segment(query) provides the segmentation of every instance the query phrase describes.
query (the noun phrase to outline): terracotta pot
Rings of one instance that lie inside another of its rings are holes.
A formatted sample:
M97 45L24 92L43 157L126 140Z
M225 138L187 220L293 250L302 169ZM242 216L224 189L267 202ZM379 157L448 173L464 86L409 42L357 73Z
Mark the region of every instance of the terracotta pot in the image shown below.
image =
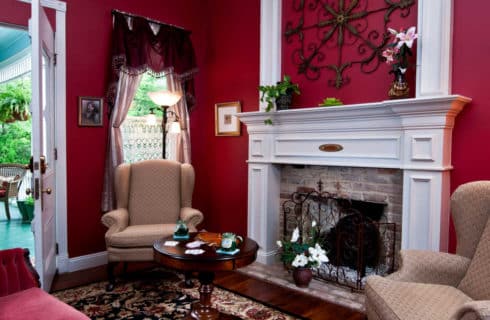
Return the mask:
M293 271L293 277L295 284L299 287L304 288L308 287L310 282L311 282L312 276L312 270L309 268L295 268Z

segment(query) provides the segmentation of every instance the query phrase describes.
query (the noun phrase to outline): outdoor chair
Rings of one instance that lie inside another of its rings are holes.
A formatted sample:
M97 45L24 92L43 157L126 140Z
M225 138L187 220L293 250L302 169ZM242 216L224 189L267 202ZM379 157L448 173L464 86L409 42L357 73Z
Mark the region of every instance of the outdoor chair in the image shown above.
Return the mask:
M386 277L374 276L368 277L365 291L366 295L366 311L369 320L383 319L388 320L413 320L428 319L435 320L440 319L463 320L490 319L490 198L490 181L478 181L460 185L451 197L451 209L457 237L456 254L418 250L401 250L400 270Z
M0 201L4 202L7 219L10 220L11 218L10 214L9 201L12 198L17 198L18 196L19 190L27 170L25 165L21 164L0 164Z
M108 258L108 274L109 282L107 289L112 290L115 282L114 269L119 262L124 262L125 268L127 262L136 261L153 261L153 246L154 242L164 237L171 236L175 230L177 221L181 218L186 224L190 232L197 231L196 226L204 220L201 212L192 208L192 195L194 187L194 168L189 164L182 164L175 161L158 159L156 160L146 160L128 164L122 164L116 168L114 185L116 194L117 208L103 215L101 220L103 224L109 228L105 235Z

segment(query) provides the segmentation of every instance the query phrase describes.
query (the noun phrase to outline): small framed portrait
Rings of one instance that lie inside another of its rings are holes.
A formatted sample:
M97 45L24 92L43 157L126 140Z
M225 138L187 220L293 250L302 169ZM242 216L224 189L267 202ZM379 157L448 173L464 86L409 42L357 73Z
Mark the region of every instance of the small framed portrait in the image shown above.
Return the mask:
M240 121L235 115L241 112L241 106L239 101L234 101L236 102L218 103L215 106L215 136L240 136L241 132L240 127Z
M103 98L93 97L79 97L79 107L78 126L103 126Z

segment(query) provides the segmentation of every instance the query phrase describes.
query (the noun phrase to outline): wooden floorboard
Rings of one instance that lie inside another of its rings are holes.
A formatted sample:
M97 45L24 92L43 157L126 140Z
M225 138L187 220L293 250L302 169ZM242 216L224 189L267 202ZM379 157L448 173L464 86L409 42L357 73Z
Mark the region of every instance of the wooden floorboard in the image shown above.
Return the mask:
M355 320L366 319L363 314L303 293L299 292L237 272L223 272L217 274L215 280L216 286L226 289L280 310L305 319L318 320ZM106 267L102 266L85 270L57 275L53 281L52 292L88 284L94 282L103 281L107 280ZM128 272L133 272L149 268L149 264L141 265L130 265Z
M215 280L216 285L258 301L262 303L308 319L317 320L323 319L326 320L335 319L356 320L365 318L364 314L343 307L306 294L302 293L240 273L236 272L224 272L218 274Z

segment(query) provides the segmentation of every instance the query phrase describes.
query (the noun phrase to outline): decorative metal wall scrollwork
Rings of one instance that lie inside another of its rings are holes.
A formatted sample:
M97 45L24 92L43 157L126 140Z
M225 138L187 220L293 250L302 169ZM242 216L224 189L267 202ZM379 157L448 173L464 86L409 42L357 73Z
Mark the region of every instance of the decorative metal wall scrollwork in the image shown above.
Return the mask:
M296 38L299 42L299 47L292 52L292 63L298 66L298 74L304 74L308 80L318 80L323 69L327 69L335 72L335 78L327 80L329 85L338 88L349 83L351 79L343 74L345 70L359 63L361 72L368 74L374 72L383 60L381 53L389 38L389 34L386 32L388 23L392 14L398 11L401 17L406 18L410 13L410 9L414 4L416 0L384 0L384 7L368 9L369 0L340 0L334 1L330 0L293 0L293 12L301 14L297 21L287 21L285 35L288 44L292 45ZM368 19L375 14L383 14L384 27L382 31L369 29ZM360 58L349 61L344 60L344 52L347 46L354 46ZM337 61L332 63L327 60L327 49L337 49ZM317 17L315 21L308 21L315 13Z

